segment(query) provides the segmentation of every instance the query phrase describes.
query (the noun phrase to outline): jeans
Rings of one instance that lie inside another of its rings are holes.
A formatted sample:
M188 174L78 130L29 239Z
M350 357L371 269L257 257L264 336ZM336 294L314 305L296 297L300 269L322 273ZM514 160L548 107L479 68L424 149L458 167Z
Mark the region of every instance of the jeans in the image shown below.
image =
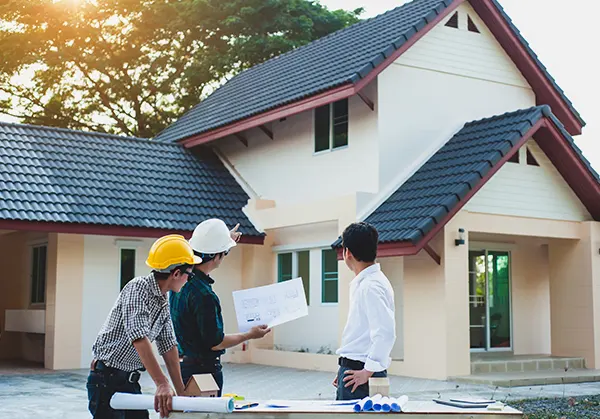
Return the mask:
M204 363L190 362L186 362L185 360L180 363L183 382L186 386L191 377L196 374L211 374L219 388L218 397L221 397L222 393L224 378L223 380L222 365L219 363L215 363L215 362L203 364Z
M141 394L141 388L139 383L130 383L121 375L112 373L108 371L90 371L87 382L87 386L89 404L88 407L94 419L149 419L149 414L147 410L114 410L109 405L111 397L117 392L137 394Z
M343 380L346 376L345 371L351 370L351 368L340 366L338 372L338 383L336 395L336 400L353 400L362 399L369 396L369 387L368 382L357 387L353 393L352 391L352 386L347 388L343 386L346 384ZM374 373L371 377L387 377L387 371L383 371Z

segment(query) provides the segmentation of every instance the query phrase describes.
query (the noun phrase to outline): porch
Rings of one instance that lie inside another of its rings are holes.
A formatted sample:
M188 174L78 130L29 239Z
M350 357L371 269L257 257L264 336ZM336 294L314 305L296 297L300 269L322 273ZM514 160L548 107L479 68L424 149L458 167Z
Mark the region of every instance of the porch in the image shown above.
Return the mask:
M474 384L479 384L500 387L520 387L541 385L572 384L588 382L600 382L600 370L592 369L586 369L585 359L581 357L564 357L544 355L515 355L511 353L502 353L480 354L471 354L471 374L467 376L450 377L452 381Z
M521 385L597 381L600 375L594 368L598 368L600 345L595 342L600 331L595 327L600 299L594 297L600 283L600 265L597 253L600 246L600 224L591 222L569 222L482 214L462 211L430 243L430 249L439 259L422 252L416 256L381 258L382 268L391 280L396 294L397 336L401 361L394 362L389 370L393 374L442 379L456 378L495 385ZM464 231L464 241L459 241L460 229ZM481 374L506 374L499 377Z

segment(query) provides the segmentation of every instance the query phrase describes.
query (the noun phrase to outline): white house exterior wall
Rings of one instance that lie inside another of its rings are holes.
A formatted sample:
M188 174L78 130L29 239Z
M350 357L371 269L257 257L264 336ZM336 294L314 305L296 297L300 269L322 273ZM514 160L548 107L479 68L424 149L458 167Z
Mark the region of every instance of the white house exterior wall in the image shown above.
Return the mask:
M308 111L289 117L284 121L271 124L274 135L273 141L257 128L243 134L248 140L249 145L247 149L238 138L232 137L217 141L215 145L260 198L274 200L280 205L287 205L321 200L354 193L358 191L376 193L378 186L378 174L376 169L378 158L377 112L372 111L358 96L350 97L349 108L349 147L328 152L314 153L314 124L313 111ZM377 101L375 83L364 91L372 100Z
M465 13L469 12L481 32L480 34L443 26L445 22L440 23L378 76L380 160L380 182L383 195L389 195L412 174L467 122L535 105L535 95L511 60L469 6L460 6L461 21L466 25Z

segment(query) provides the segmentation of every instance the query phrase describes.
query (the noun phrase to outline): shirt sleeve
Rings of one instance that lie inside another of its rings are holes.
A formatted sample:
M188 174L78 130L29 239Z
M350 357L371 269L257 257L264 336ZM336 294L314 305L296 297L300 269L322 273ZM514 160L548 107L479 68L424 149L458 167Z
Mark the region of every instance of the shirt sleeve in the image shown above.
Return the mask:
M128 339L132 342L147 337L150 329L150 311L148 305L149 292L140 282L130 282L123 290L121 296L122 300L121 303L125 332Z
M171 349L175 346L177 346L177 342L170 313L169 314L166 320L160 333L156 339L157 348L160 356L162 356Z
M388 291L384 286L375 283L366 289L364 296L371 341L371 345L368 352L365 364L365 369L372 372L379 372L384 370L390 365L390 354L396 339L395 326L395 317L393 304L390 304L390 300L387 295Z
M196 298L191 301L201 342L205 345L205 349L209 350L223 342L224 336L222 315L221 314L219 305L212 296L208 295L202 297L199 302Z

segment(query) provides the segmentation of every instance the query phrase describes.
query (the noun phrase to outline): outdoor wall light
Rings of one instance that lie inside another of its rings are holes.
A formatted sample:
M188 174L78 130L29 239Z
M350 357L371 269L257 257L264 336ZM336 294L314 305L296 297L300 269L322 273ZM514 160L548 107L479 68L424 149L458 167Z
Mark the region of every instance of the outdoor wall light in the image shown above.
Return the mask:
M459 237L458 239L455 239L455 245L457 246L464 245L465 243L465 230L462 228L458 229Z

